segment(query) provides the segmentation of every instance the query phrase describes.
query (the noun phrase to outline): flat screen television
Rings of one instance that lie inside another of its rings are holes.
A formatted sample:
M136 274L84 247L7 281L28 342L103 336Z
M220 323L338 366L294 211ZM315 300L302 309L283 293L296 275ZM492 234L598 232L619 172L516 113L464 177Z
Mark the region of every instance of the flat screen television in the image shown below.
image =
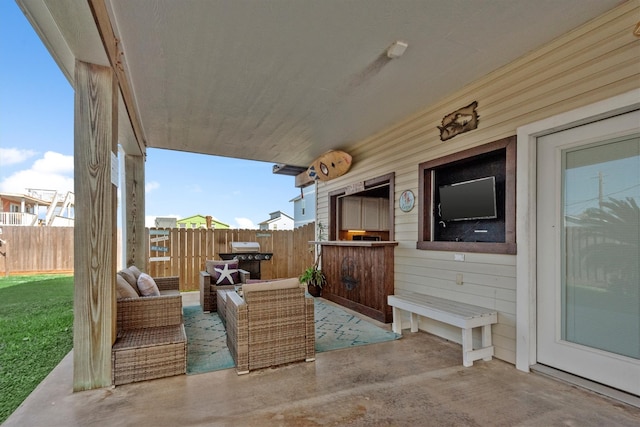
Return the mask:
M455 183L450 185L444 185L439 187L439 212L440 218L444 221L458 221L478 219L493 219L497 218L495 181L495 176L488 177Z

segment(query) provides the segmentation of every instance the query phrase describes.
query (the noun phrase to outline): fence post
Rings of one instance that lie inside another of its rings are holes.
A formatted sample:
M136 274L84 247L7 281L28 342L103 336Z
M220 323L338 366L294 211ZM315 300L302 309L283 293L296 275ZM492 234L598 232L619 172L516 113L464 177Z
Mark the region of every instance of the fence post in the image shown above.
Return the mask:
M5 277L9 277L9 273L10 267L9 267L8 246L8 242L4 240L0 239L0 247L2 247L4 252L0 252L0 256L1 254L4 258L5 270ZM1 230L0 228L0 232L1 234Z

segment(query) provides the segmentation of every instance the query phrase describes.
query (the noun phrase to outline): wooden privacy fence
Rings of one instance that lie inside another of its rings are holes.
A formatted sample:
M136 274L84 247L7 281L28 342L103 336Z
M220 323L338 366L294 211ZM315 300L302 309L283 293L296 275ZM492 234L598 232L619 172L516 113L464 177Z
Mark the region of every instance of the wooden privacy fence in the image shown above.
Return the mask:
M0 274L6 275L10 274L41 273L59 272L61 273L72 272L74 268L74 227L10 226L3 225L0 237L4 242L0 248Z
M295 277L299 276L305 268L314 262L314 247L308 242L315 240L315 222L292 230L250 230L228 229L205 229L151 228L147 229L149 245L149 260L147 270L152 277L180 276L181 290L198 290L199 273L204 270L206 259L220 259L218 254L232 252L230 242L256 242L260 244L260 251L274 253L273 258L268 261L261 261L261 279L269 279Z
M314 247L307 242L315 240L315 222L293 230L181 229L147 229L149 256L147 271L154 277L179 276L182 290L198 290L199 272L204 269L206 259L219 259L217 254L231 252L230 242L236 241L259 242L261 252L271 252L275 255L271 261L262 261L262 279L293 277L299 276L305 268L314 262ZM74 227L9 226L3 225L0 237L5 243L0 246L0 274L67 273L74 272Z

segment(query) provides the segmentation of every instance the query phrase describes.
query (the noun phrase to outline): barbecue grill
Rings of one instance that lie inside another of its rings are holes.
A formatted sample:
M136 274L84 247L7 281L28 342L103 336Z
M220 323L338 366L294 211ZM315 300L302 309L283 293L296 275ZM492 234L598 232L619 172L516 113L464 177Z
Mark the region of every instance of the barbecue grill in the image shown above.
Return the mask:
M231 242L230 245L231 249L231 253L220 253L219 256L222 260L228 260L237 259L239 263L239 268L250 272L250 279L260 279L260 261L270 261L273 257L273 253L260 252L260 246L258 242Z

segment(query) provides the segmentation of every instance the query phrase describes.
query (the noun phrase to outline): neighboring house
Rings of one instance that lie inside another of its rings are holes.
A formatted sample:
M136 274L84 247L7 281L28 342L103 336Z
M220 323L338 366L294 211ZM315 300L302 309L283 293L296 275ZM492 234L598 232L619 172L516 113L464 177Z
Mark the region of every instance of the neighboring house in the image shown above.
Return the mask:
M26 194L4 193L0 193L0 225L33 226L37 225L54 226L74 226L74 193L70 192L62 194L54 190L45 190L27 189Z
M11 225L30 226L37 225L39 206L45 206L45 201L22 194L0 193L0 225Z
M155 227L158 228L176 228L177 226L177 218L173 217L156 217L155 220Z
M274 212L270 213L270 219L259 223L259 230L292 230L294 227L294 219L279 210Z
M223 223L211 216L205 216L198 214L196 215L181 219L179 219L176 221L178 228L206 228L223 229L227 229L231 227L227 224ZM208 226L208 221L210 221L210 226Z
M316 185L310 185L303 188L300 195L289 201L294 203L294 229L299 227L315 221L316 213Z

